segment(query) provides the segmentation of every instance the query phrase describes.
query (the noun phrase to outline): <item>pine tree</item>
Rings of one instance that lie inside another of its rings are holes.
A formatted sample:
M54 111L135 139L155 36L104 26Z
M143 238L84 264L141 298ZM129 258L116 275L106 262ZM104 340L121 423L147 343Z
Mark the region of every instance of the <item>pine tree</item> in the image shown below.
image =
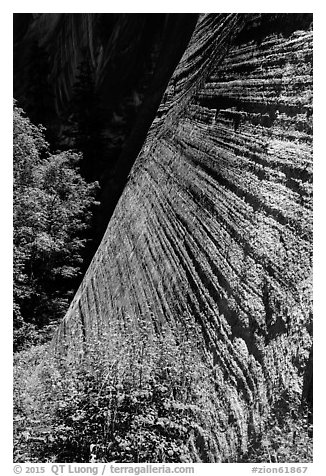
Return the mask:
M87 180L94 180L99 178L104 162L104 140L102 132L104 112L100 104L100 102L95 90L95 85L94 72L90 62L86 54L86 58L81 62L78 75L73 89L73 93L68 110L67 117L68 115L66 134L70 139L72 146L77 150L82 152L83 158L80 167L82 176Z

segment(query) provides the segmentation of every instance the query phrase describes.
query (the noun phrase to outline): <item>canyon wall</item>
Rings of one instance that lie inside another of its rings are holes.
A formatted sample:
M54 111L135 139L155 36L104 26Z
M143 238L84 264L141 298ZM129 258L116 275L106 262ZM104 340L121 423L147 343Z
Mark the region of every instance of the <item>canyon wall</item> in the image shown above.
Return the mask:
M246 447L249 433L257 430L270 409L286 396L310 395L311 367L306 371L312 344L312 35L310 15L264 15L206 14L200 16L193 36L169 83L160 106L97 252L55 337L57 348L100 337L113 321L122 323L127 315L140 323L144 320L158 331L164 322L172 328L180 323L186 328L193 320L199 325L207 359L214 369L218 384L224 395L225 413L230 415L227 433L220 434L222 453L217 460Z

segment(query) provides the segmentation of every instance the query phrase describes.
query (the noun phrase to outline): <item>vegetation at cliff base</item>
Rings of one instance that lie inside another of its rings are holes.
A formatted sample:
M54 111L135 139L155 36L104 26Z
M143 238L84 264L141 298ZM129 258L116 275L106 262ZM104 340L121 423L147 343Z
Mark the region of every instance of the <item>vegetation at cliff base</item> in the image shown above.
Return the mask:
M228 455L227 442L222 436L233 430L225 417L223 395L219 390L211 368L202 360L196 328L186 336L182 327L173 332L166 327L158 336L146 325L141 329L133 319L127 317L124 331L117 326L104 333L99 341L95 337L89 343L75 342L76 348L71 347L68 355L63 354L55 356L53 349L46 346L36 346L15 355L14 380L14 462L115 462L124 463L147 462L183 463L196 462L284 462L310 462L312 458L311 425L307 419L307 413L298 402L282 402L283 410L271 415L267 422L262 422L262 433L251 436L246 451L238 449L238 455Z
M78 347L70 350L69 356L53 356L53 350L41 346L16 354L15 363L14 411L15 415L14 456L16 462L28 461L33 462L47 461L64 462L187 462L196 461L213 462L218 454L214 436L218 427L215 401L216 395L213 379L198 353L195 335L184 336L180 333L176 336L167 327L159 337L148 328L140 329L133 320L129 319L123 332L117 329L102 335L100 341L93 340L84 347L84 352L81 357Z

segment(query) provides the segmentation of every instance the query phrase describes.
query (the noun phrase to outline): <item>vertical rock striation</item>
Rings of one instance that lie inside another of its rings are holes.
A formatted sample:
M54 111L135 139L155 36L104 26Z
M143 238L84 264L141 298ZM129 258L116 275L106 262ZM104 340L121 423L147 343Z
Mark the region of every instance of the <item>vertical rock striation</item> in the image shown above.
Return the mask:
M101 334L113 321L122 323L126 315L149 322L159 331L160 323L183 323L185 327L194 320L199 324L205 344L206 357L214 368L217 384L223 395L227 432L218 436L221 454L215 458L222 460L240 450L245 451L249 435L259 433L261 421L275 404L286 395L302 395L303 381L310 382L311 378L304 376L312 342L311 274L312 256L312 33L306 16L295 16L290 26L280 18L273 33L273 15L220 15L201 15L192 39L169 84L159 109L99 248L55 338L57 347ZM259 39L250 33L259 28Z

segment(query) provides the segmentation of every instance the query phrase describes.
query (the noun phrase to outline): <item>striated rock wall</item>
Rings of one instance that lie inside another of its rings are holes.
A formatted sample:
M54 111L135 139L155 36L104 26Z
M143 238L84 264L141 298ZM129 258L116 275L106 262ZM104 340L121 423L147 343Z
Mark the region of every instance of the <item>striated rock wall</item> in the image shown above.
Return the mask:
M311 267L312 268L312 34L306 17L297 16L282 32L282 17L275 32L271 31L274 19L267 15L201 15L192 39L169 84L156 117L98 250L55 338L58 347L98 336L114 321L123 322L125 315L149 322L159 331L160 323L183 323L185 328L192 319L200 325L207 359L215 367L216 380L224 396L225 415L229 415L227 434L220 434L222 458L240 448L245 450L249 433L259 432L260 422L274 405L286 395L301 396L304 382L311 382L310 376L304 375L312 343ZM259 41L249 34L260 27Z

